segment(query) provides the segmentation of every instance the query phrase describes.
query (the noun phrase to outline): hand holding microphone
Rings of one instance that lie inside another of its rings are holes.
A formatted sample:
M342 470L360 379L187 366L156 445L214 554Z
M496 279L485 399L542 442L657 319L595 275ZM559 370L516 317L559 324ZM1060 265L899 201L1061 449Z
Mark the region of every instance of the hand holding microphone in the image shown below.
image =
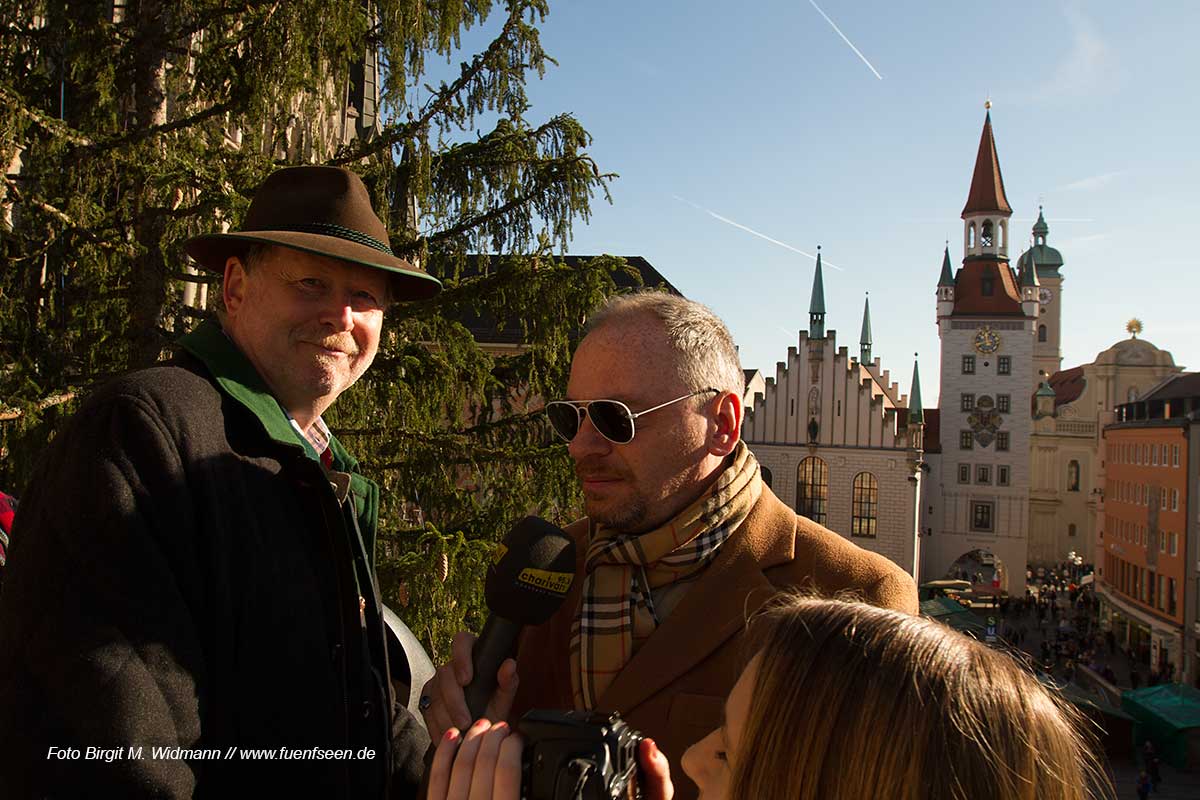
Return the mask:
M511 530L497 550L486 576L485 596L490 615L479 638L463 631L454 637L451 661L439 668L423 688L420 706L431 738L437 742L451 726L464 730L480 717L498 721L506 719L516 694L518 682L515 660L517 642L522 626L543 624L559 609L574 580L576 556L574 542L559 528L536 517L526 517Z

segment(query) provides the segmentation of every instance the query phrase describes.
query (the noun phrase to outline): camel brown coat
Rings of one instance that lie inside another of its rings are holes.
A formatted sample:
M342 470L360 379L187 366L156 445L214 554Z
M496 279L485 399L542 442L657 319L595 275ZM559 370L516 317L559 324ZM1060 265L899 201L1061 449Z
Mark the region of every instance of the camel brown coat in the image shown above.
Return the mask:
M743 524L722 547L716 559L692 585L669 616L637 652L601 698L599 710L617 710L632 727L653 738L669 759L678 800L694 799L698 790L679 768L682 752L721 724L723 704L749 657L744 640L746 619L778 591L793 587L813 590L824 595L849 593L871 604L915 614L918 610L917 588L909 575L883 556L863 550L841 536L797 514L764 486L762 495ZM577 542L577 578L560 611L545 624L524 630L518 654L519 688L512 715L514 721L531 708L569 709L573 706L569 651L571 625L579 605L588 525L586 519L566 529Z

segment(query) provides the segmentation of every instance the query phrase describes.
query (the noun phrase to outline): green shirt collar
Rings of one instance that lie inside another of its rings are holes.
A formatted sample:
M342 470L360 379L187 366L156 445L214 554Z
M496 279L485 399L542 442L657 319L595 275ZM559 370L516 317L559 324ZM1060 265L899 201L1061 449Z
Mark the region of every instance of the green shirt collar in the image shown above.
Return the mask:
M319 461L319 456L307 439L293 427L286 411L282 408L252 364L216 322L206 320L178 341L181 347L204 363L223 391L250 411L260 422L271 439L282 444L301 447L310 458ZM331 436L330 442L335 468L352 473L358 465Z

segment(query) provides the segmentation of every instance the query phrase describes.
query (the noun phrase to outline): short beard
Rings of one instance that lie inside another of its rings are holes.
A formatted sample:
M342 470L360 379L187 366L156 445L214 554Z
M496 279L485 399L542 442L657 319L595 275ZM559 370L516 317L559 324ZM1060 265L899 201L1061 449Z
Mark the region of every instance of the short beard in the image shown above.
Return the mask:
M648 515L648 505L644 499L639 496L634 498L630 503L614 509L607 513L600 511L593 512L585 497L585 509L590 520L619 533L641 533L645 530L644 525Z

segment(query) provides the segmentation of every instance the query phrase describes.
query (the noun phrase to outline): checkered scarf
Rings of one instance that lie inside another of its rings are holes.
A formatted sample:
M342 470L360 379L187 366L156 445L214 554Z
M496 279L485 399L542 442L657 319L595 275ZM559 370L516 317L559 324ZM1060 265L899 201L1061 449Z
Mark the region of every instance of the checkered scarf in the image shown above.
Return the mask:
M575 708L590 711L639 646L659 625L650 590L697 578L732 532L739 527L761 495L762 485L757 461L744 443L738 443L731 463L708 492L661 527L642 534L623 534L597 525L587 551L580 609L572 627L571 670Z

